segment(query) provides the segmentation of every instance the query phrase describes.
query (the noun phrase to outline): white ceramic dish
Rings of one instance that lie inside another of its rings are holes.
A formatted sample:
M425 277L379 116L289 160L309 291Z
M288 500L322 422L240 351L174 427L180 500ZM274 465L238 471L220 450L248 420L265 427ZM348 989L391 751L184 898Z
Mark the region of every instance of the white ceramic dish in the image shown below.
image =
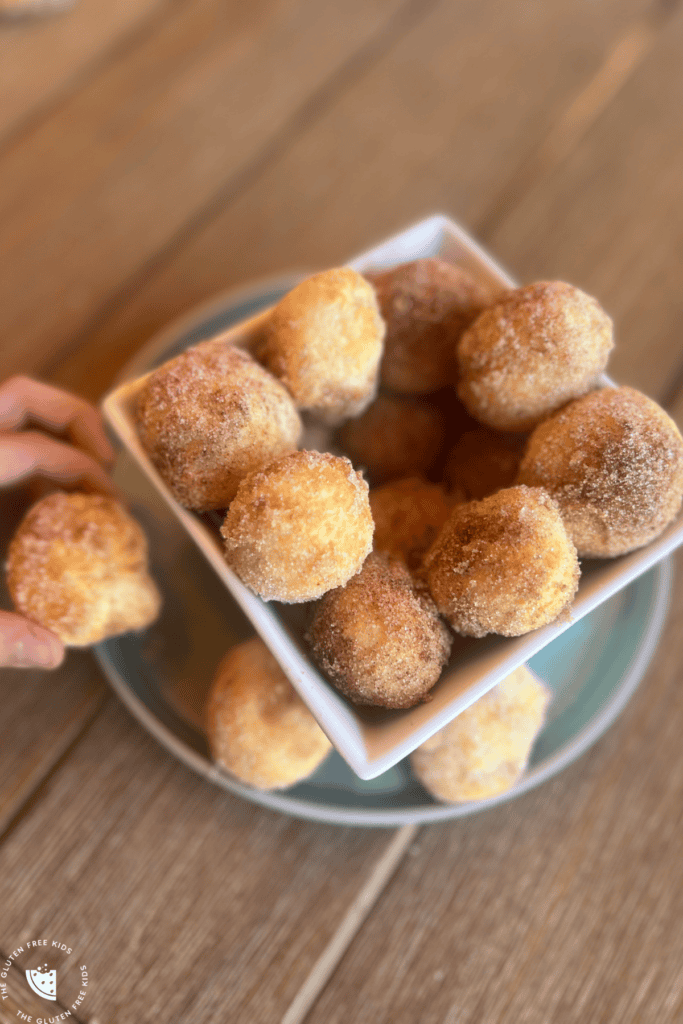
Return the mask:
M649 547L615 560L585 564L579 591L571 609L571 616L519 638L490 637L456 644L454 655L433 692L431 701L406 711L377 713L352 706L328 684L309 659L303 637L306 611L299 606L267 605L246 588L223 560L221 540L214 524L178 506L144 452L135 432L133 410L144 376L120 386L106 397L103 406L105 417L127 450L220 577L232 595L275 656L343 758L361 779L372 779L391 768L522 663L530 659L579 620L668 555L683 542L683 523L680 519ZM412 259L434 255L458 264L493 290L516 284L459 226L441 215L421 222L351 261L350 265L360 270L389 266ZM264 311L225 331L225 337L247 346L269 313Z

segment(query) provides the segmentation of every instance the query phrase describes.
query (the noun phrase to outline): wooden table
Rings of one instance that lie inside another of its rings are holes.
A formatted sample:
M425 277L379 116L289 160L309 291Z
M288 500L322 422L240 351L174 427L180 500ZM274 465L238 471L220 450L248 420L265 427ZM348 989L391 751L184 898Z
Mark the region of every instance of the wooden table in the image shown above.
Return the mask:
M344 5L306 0L82 0L59 19L0 28L0 376L29 371L96 400L150 333L213 292L278 270L332 265L429 212L445 210L464 222L520 279L563 277L596 294L615 318L619 345L611 372L658 398L683 422L683 133L683 4L678 0L526 0L348 0ZM497 1022L671 1022L683 1020L683 691L683 576L657 656L629 709L588 754L554 780L508 805L458 823L392 832L343 829L299 822L239 801L199 780L156 745L110 694L90 654L74 652L54 675L6 670L0 680L0 962L29 939L58 935L90 973L89 995L76 1019L98 1022L315 1022L354 1024L493 1024ZM46 1012L24 983L21 952L9 972L0 1022Z

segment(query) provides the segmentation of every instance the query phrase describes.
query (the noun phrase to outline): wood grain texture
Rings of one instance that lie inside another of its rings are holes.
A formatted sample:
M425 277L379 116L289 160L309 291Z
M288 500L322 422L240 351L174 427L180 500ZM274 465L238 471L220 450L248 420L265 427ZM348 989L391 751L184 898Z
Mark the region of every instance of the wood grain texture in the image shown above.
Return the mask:
M157 31L123 61L112 61L93 82L67 102L46 122L0 159L0 248L4 270L0 284L0 329L5 340L3 362L7 370L32 368L66 342L145 260L152 258L231 177L241 175L293 118L371 40L382 33L395 14L416 0L352 0L341 19L333 6L309 0L257 0L247 5L235 0L196 0L172 9Z
M485 240L525 281L540 277L557 277L571 281L596 294L615 320L617 344L609 369L619 381L636 385L650 395L672 398L671 386L683 359L683 341L680 330L683 308L680 280L683 273L683 224L681 220L681 177L683 173L683 137L671 126L678 122L683 89L683 65L679 59L683 42L683 13L680 9L645 60L565 163L536 182Z
M100 708L107 692L90 654L68 654L66 664L52 672L0 669L0 835Z
M643 0L564 0L550 5L401 0L354 1L341 19L334 5L301 0L167 2L162 19L71 85L55 76L53 116L31 125L1 158L0 373L47 365L58 381L95 398L148 334L214 291L276 269L330 264L427 212L443 208L478 228L520 276L562 274L588 286L616 313L623 345L614 372L676 394L680 261L680 12ZM363 895L396 836L297 823L239 801L196 779L157 747L113 700L92 720L102 693L85 655L51 677L8 674L2 682L0 827L12 821L0 846L0 951L44 931L59 932L86 958L94 979L88 1021L278 1021L292 1006L301 1019L318 965L328 972L353 940L307 1020L436 1024L598 1021L671 1024L683 1015L681 970L683 699L679 688L683 589L679 582L666 638L645 684L620 721L582 761L539 790L484 816L421 831L391 883L380 870L373 912L364 914ZM38 109L27 85L25 111ZM155 11L140 4L141 23Z
M73 963L83 956L93 977L87 1018L135 1024L163 1020L195 1020L206 1024L230 1020L278 1021L393 833L355 830L300 823L241 801L193 776L151 741L113 699L43 792L42 799L25 815L0 847L0 948L7 950L34 936L60 933L73 949Z
M683 867L679 849L683 817L683 692L680 686L680 637L683 626L683 579L679 573L672 609L657 659L623 716L586 756L553 780L512 803L458 823L423 830L311 1014L310 1020L382 1024L496 1024L523 1019L527 1024L616 1021L625 1024L674 1024L683 1013L683 978L680 967Z
M158 13L164 11L169 2L177 4L183 0L102 0L94 4L83 0L62 15L32 20L0 23L0 147L6 145L9 137L16 141L18 133L32 122L47 117L65 95L80 88L102 63L135 42L138 33L147 29Z
M311 119L278 157L263 167L239 196L225 189L202 217L181 235L173 250L151 264L95 329L81 336L78 350L59 366L59 380L94 397L109 383L88 352L105 354L106 365L120 365L153 331L196 302L228 286L283 269L331 265L427 213L443 208L473 225L488 208L492 198L507 183L511 168L536 149L558 116L591 79L633 19L639 24L649 5L640 2L598 4L576 3L511 5L499 0L484 5L469 0L455 5L442 2L328 106L323 119Z

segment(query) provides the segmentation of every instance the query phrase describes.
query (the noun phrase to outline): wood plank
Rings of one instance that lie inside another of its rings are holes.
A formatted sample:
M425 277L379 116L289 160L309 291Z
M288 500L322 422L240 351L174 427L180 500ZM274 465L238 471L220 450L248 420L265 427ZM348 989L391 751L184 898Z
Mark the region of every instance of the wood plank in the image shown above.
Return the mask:
M200 780L159 748L132 720L118 702L112 701L44 790L40 801L23 817L0 848L0 948L6 951L33 936L62 935L74 951L64 964L86 963L92 979L86 1019L115 1020L120 1024L190 1019L209 1024L231 1020L279 1020L367 876L391 841L392 833L301 823L240 800Z
M0 35L0 144L4 144L26 126L26 122L46 117L67 93L81 86L105 60L121 56L123 49L135 41L139 33L150 29L159 13L168 8L169 0L101 0L97 3L77 2L72 9L59 16L3 23Z
M671 400L683 355L680 330L683 308L680 280L683 272L683 230L680 213L683 196L683 139L677 130L683 86L683 66L679 57L683 43L683 13L680 8L646 60L566 161L539 178L488 234L487 243L526 280L543 277L567 278L597 295L615 320L618 345L609 368L617 380L635 385L655 397Z
M492 196L507 184L511 170L539 146L556 119L593 78L624 33L641 24L651 6L640 2L577 5L572 3L510 5L501 0L440 5L343 92L321 120L312 120L277 158L270 161L241 195L223 192L203 219L191 226L162 260L153 261L96 327L82 334L77 352L59 367L60 381L95 398L107 384L107 368L120 365L155 330L194 303L228 286L282 269L330 265L425 214L444 208L472 225L488 210ZM91 343L99 358L88 358Z
M11 669L0 669L0 835L100 707L107 692L91 655L81 652L70 652L64 664L55 672ZM0 494L0 551L5 551L9 540L28 505L28 499L22 500L21 492ZM11 603L5 587L3 572L0 584L0 608L11 609Z
M628 1024L674 1024L683 1012L680 961L683 873L679 842L683 824L683 692L680 686L681 632L683 628L683 557L678 556L679 575L668 624L656 659L625 713L589 753L553 780L512 803L460 822L423 830L314 1009L310 1019L333 1024L354 1020L354 1024L414 1024L474 1024L521 1020L531 1024L612 1021Z
M102 705L107 691L90 655L70 653L65 664L53 673L22 670L0 670L0 706L2 710L0 729L0 836Z
M29 368L58 350L144 261L152 257L228 182L236 183L302 117L315 117L317 104L325 103L325 90L339 88L389 29L400 32L403 17L410 18L423 8L416 0L352 0L341 20L333 7L310 0L260 0L246 5L236 0L198 0L172 9L156 32L122 61L109 64L97 78L1 159L0 236L3 270L0 288L4 372Z

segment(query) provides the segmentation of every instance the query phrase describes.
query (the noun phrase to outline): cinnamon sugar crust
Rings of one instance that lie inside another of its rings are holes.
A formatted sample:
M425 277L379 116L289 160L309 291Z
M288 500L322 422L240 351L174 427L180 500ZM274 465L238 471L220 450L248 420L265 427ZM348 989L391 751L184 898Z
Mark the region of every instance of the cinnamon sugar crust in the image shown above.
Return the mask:
M283 454L295 449L301 433L301 423L292 399L284 387L246 352L222 341L210 341L195 346L161 366L150 375L138 399L136 417L141 442L161 476L181 505L199 511L225 508L235 495L239 483L245 476Z
M316 770L330 751L331 744L262 641L255 637L232 648L221 661L208 695L205 716L208 739L214 760L238 779L246 784L262 790L279 789L293 785Z
M365 275L375 288L382 315L387 325L384 355L381 366L381 380L389 388L402 394L422 394L434 391L455 381L457 373L455 350L461 334L492 300L492 296L464 270L437 258L428 258L405 263L383 272L369 273Z
M455 508L434 545L427 554L424 565L431 594L440 612L458 634L479 637L492 633L508 636L521 635L552 621L567 607L578 587L579 571L576 551L566 532L556 503L543 489L518 486L502 490L480 501L472 501Z
M551 692L522 665L412 753L411 765L420 782L437 800L458 803L489 798L509 790L523 775L536 737L542 727Z
M343 587L330 591L318 605L307 637L317 662L340 691L357 704L406 709L424 700L437 681L450 653L451 638L429 595L414 582L404 564L383 554L373 553L368 558L362 570Z
M659 535L678 513L683 495L683 440L673 420L653 401L631 387L603 388L573 402L537 428L531 436L518 475L519 482L546 488L557 502L568 531L581 555L587 557L613 557L643 546Z
M299 451L286 456L243 480L221 528L227 562L247 585L264 599L293 603L314 600L329 590L342 585L361 568L372 547L373 521L369 505L367 484L348 459L314 451Z
M361 275L348 267L321 272L302 282L280 300L264 328L256 348L257 357L287 388L299 408L307 410L329 424L336 424L349 417L359 415L373 399L377 390L379 363L382 355L385 330L373 289Z
M481 314L461 338L457 352L460 375L458 393L471 415L485 425L501 430L526 431L570 400L589 391L604 368L613 345L612 322L595 299L569 284L561 282L537 282L509 293Z
M480 499L501 489L512 485L516 477L523 452L523 439L516 434L504 433L483 426L463 433L449 453L444 470L444 479L448 487L464 493L467 500Z
M441 453L445 436L445 423L443 414L437 407L427 402L410 398L401 398L383 395L377 398L360 417L348 421L340 431L339 439L355 464L366 467L371 480L378 485L394 478L427 472Z
M68 646L83 647L131 630L142 630L158 617L161 604L159 593L147 570L147 542L142 529L120 503L104 496L92 494L54 492L36 503L27 513L10 543L7 560L7 581L9 591L16 609L30 619L55 633Z
M403 560L411 571L416 571L420 568L425 554L440 532L455 505L463 501L465 496L457 492L447 494L440 485L431 483L419 477L408 477L370 490L369 500L375 525L374 548Z

